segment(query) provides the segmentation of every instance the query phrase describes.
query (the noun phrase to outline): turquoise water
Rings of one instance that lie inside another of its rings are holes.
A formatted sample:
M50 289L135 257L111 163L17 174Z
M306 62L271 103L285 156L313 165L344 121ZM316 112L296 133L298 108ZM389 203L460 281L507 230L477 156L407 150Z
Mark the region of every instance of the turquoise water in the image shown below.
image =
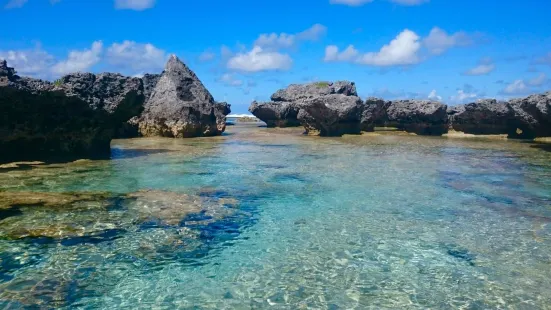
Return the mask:
M133 308L182 309L424 309L549 309L551 303L551 153L532 144L513 141L456 139L390 134L321 138L300 136L300 130L256 128L252 125L235 125L222 137L181 140L165 139L118 140L112 143L113 159L109 161L80 161L68 164L26 166L0 171L0 203L4 198L4 209L0 209L0 307L17 309L27 307L101 309ZM70 200L77 193L85 193L93 198ZM37 204L28 200L50 193Z

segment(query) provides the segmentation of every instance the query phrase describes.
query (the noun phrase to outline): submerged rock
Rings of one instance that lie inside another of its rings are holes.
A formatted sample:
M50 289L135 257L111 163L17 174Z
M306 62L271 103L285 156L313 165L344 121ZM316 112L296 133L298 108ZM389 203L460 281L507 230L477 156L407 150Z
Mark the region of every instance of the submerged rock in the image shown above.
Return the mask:
M385 110L375 123L387 127L393 127L413 133L421 135L442 135L448 131L448 125L447 106L439 102L422 100L398 100L392 101L385 105Z
M297 118L299 110L297 104L290 102L265 102L263 103L254 101L249 108L249 111L259 119L266 123L268 127L296 127L301 125Z
M226 103L217 103L195 74L173 54L169 60L149 99L145 105L145 109L138 121L139 131L143 136L156 136L182 138L204 136L211 136L220 135L225 129L225 117L230 111L230 106Z
M450 126L453 130L463 132L468 134L489 135L502 134L509 133L515 122L515 116L514 112L506 102L498 102L494 99L484 99L476 102L463 105L448 107L447 114L448 112Z
M360 122L363 109L363 102L359 97L353 96L348 96L340 94L334 94L306 100L298 104L300 110L297 118L306 129L306 133L310 135L331 136L341 136L344 134L359 134L361 130Z

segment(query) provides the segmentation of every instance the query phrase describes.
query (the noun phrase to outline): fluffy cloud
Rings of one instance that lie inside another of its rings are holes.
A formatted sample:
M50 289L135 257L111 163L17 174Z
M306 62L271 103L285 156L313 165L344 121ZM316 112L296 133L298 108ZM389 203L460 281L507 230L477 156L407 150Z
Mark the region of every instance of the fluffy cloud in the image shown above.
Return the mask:
M326 34L327 28L320 24L314 24L313 26L301 32L294 34L281 33L261 34L254 43L254 45L267 49L271 49L290 48L296 46L299 42L304 41L314 41L318 40Z
M445 31L438 27L434 27L426 38L423 39L423 44L429 51L431 53L435 55L439 55L451 48L459 46L467 46L473 44L473 40L470 35L462 31L453 34L449 34Z
M381 66L409 65L418 63L420 60L418 54L421 47L420 38L417 34L410 30L406 29L388 44L383 46L378 52L370 52L362 54L351 45L341 52L339 50L337 46L331 45L326 48L324 60L327 62L344 61L367 65Z
M168 54L163 50L156 47L149 43L143 44L127 40L120 43L114 43L107 49L106 58L107 63L123 71L128 70L134 71L132 73L148 71L161 71L168 58Z
M464 103L468 101L473 101L479 97L479 95L473 92L468 92L462 89L461 89L459 90L458 90L456 95L450 97L450 101L451 101L455 103Z
M495 69L495 64L494 64L492 59L488 58L484 58L480 60L478 65L464 72L465 75L469 75L473 76L484 75L488 74L491 72Z
M442 97L437 94L436 90L433 90L429 93L428 98L428 99L432 100L441 101L442 99Z
M120 43L114 43L107 48L105 53L102 41L95 41L90 48L79 50L71 50L65 59L57 59L46 51L39 45L32 49L0 51L0 59L6 59L9 65L15 68L20 75L46 79L52 79L67 74L82 71L88 71L96 64L104 64L110 70L132 75L143 75L143 72L157 72L161 71L168 57L168 54L149 43L143 44L132 41L124 41Z
M530 90L528 86L526 85L524 81L519 79L506 86L501 92L502 94L511 95L525 94L529 92Z
M227 63L227 68L247 72L256 72L274 70L288 70L292 65L292 60L289 55L273 51L265 51L259 46L254 46L251 51L243 53L239 53L230 58Z
M54 65L51 70L56 75L62 75L74 72L84 71L96 64L100 61L101 54L103 50L103 44L101 41L97 41L92 44L91 49L79 50L74 50L70 51L67 59L59 62Z
M0 51L0 59L5 59L9 65L15 68L20 75L41 78L49 78L49 71L54 61L54 57L45 51L38 46L33 49L25 50L16 50Z
M115 8L120 9L127 9L139 11L145 10L151 8L155 5L156 0L115 0Z

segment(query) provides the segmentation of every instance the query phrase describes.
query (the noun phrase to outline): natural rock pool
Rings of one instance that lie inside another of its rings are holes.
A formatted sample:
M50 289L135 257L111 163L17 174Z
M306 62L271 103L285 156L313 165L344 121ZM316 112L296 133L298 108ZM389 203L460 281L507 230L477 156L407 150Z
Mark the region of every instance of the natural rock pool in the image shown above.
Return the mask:
M115 140L112 144L112 161L79 161L66 164L32 165L0 169L0 308L44 307L90 308L281 309L413 309L442 308L487 309L491 308L542 309L551 306L551 154L545 146L515 141L422 137L393 133L327 138L301 136L301 129L267 129L249 125L234 125L221 137L189 139L147 139Z

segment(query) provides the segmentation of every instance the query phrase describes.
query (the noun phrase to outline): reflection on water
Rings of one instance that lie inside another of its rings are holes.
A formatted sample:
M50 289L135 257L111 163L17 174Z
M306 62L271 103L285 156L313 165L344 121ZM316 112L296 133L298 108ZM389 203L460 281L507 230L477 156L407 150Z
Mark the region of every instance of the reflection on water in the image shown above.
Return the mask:
M275 309L495 308L542 309L551 305L551 153L523 142L423 137L391 133L325 138L301 136L301 129L266 129L244 124L229 127L230 134L221 137L190 139L137 139L113 141L112 160L43 165L38 163L0 170L0 307L21 307L146 308L254 309L271 307Z

